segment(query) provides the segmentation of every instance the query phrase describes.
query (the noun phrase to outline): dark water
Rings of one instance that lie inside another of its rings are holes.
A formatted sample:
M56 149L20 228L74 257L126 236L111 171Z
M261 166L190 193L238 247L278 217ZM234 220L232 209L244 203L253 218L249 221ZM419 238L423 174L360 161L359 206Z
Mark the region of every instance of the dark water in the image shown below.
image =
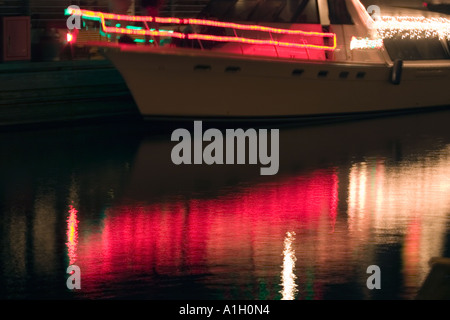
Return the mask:
M173 165L169 154L175 143L170 141L171 130L150 129L134 123L75 126L56 129L0 132L0 299L61 299L131 298L138 299L412 299L429 271L428 262L432 256L450 256L450 110L431 113L295 128L280 128L280 170L276 176L259 176L259 165ZM70 290L66 287L67 267L73 263L81 269L81 290ZM378 265L381 271L381 290L369 290L366 285L369 265Z

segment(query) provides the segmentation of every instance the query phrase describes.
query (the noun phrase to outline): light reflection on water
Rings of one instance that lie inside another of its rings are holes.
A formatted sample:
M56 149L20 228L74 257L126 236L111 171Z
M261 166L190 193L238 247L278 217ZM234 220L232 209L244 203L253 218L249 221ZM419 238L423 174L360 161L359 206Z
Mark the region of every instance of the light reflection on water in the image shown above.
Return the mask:
M283 289L281 293L282 293L282 300L294 300L297 290L296 288L297 286L295 282L296 276L294 272L295 268L295 260L296 262L295 252L292 248L293 241L295 240L295 232L287 232L284 242L283 259L283 269L281 274L282 284Z
M170 161L170 132L146 131L133 125L118 130L116 125L48 131L2 133L0 143L10 151L1 160L0 204L1 214L0 255L0 298L54 298L225 299L339 299L413 298L429 270L428 261L433 256L450 256L450 133L447 127L450 112L445 112L280 130L280 173L274 177L259 177L259 166L174 166ZM74 262L81 268L82 289L76 293L66 289L66 267ZM382 274L382 290L372 291L366 288L367 267L374 264L380 266Z

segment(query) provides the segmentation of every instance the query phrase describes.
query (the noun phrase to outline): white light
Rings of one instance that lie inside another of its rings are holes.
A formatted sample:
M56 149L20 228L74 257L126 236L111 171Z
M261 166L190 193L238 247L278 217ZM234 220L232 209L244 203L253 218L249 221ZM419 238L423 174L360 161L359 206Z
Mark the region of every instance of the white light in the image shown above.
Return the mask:
M350 45L350 49L352 50L359 49L378 49L382 47L383 45L383 41L382 39L378 39L360 38L352 37Z
M282 294L282 300L293 300L297 291L297 286L295 282L296 277L294 273L295 263L296 259L295 252L292 248L292 244L295 239L295 232L287 232L284 242L283 259L282 280L282 284L281 284L283 288L281 292Z
M445 18L428 18L422 17L400 16L382 16L380 20L375 21L375 26L382 39L391 38L397 36L401 36L402 39L407 38L413 39L428 38L439 38L440 40L445 39L450 40L450 20Z

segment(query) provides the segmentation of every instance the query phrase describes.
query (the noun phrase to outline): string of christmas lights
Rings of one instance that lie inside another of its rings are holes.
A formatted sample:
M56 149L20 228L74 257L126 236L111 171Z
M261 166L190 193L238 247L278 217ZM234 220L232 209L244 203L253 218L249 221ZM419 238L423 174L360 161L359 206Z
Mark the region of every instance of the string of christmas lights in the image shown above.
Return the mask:
M362 38L358 38L353 36L350 43L350 48L351 50L360 49L379 49L383 47L383 39L376 39Z
M103 31L107 33L114 33L135 35L148 36L163 36L184 39L191 39L206 40L224 42L232 42L261 45L316 49L334 51L337 45L336 38L336 34L332 33L310 32L299 30L282 29L256 25L249 25L232 23L201 19L186 19L144 16L134 16L122 15L72 8L68 7L66 14L79 16L100 21ZM240 37L218 36L206 34L174 32L170 31L134 29L119 27L106 26L105 20L109 20L137 22L152 22L168 24L176 24L193 25L210 26L228 28L243 30L248 30L281 34L297 35L326 38L330 38L332 43L330 46L302 43L298 43L270 40L263 40Z
M404 38L414 39L437 38L441 40L445 39L450 40L450 20L446 18L429 18L423 17L401 16L382 16L381 19L374 20L375 26L379 34L382 39L391 38L397 38L406 39Z

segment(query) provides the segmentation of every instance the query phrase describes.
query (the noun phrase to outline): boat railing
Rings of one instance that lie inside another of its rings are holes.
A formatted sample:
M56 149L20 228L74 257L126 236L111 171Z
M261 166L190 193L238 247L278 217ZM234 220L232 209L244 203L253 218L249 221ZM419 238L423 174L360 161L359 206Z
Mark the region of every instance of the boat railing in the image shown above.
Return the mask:
M336 50L336 34L329 32L320 32L278 28L260 25L225 22L214 20L187 18L141 16L124 15L79 9L69 7L65 12L69 15L79 16L84 19L95 20L100 23L101 29L105 34L122 35L133 37L135 42L159 46L161 40L169 39L170 44L174 38L189 43L197 42L200 49L206 49L206 43L234 43L240 45L241 53L245 53L244 46L273 46L277 57L281 48L290 48L304 50L309 60L311 50L332 51Z

